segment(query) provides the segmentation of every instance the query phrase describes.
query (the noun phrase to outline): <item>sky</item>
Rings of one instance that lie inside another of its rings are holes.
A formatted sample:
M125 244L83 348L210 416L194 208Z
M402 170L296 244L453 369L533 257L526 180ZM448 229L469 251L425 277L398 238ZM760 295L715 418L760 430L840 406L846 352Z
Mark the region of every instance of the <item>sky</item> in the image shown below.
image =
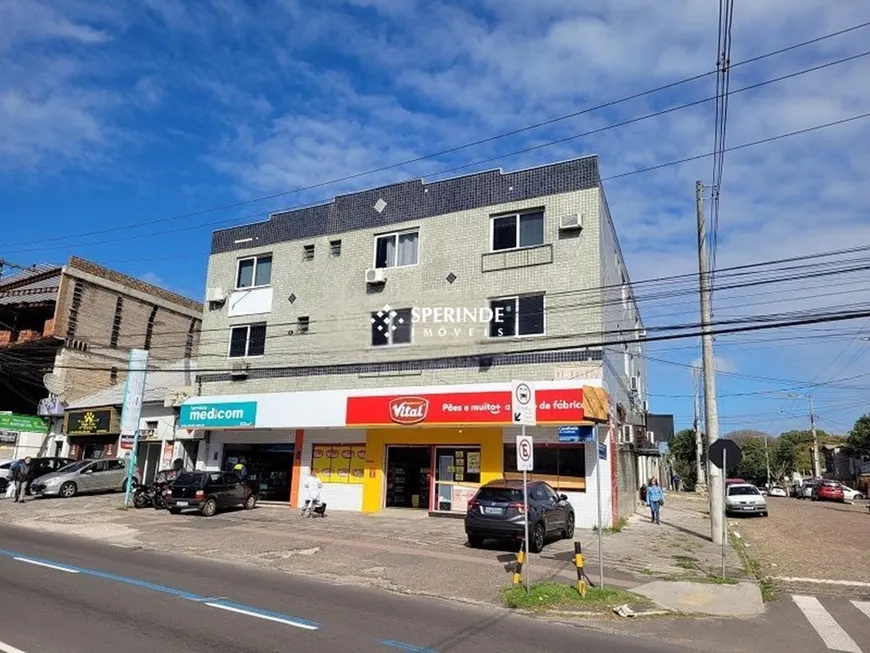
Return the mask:
M72 253L193 297L201 299L212 229L264 219L270 211L329 200L336 194L418 177L431 180L499 167L507 171L598 153L604 187L633 282L697 272L695 180L712 183L711 158L627 174L713 151L714 135L714 75L595 111L599 105L716 70L718 3L708 0L616 0L588 3L553 0L331 0L314 4L296 0L122 0L108 4L76 0L0 1L0 256L18 264L63 263ZM726 153L715 247L716 279L727 286L734 266L870 245L870 147L870 119L862 119ZM870 319L716 337L720 431L753 428L772 433L808 426L810 393L820 429L845 434L860 414L870 411ZM734 3L731 91L868 51L870 27L743 65L739 62L870 21L866 0L767 0ZM726 145L735 146L870 113L870 58L866 56L735 94L729 98ZM714 321L799 311L850 311L870 306L870 272L813 276L822 261L867 262L862 253L806 260L791 281L716 291ZM648 344L650 410L675 415L677 429L692 424L693 371L700 344L693 338ZM671 292L636 285L646 327L698 322L697 300L684 283ZM577 112L572 118L410 164L396 164ZM694 101L696 105L615 127L619 123Z

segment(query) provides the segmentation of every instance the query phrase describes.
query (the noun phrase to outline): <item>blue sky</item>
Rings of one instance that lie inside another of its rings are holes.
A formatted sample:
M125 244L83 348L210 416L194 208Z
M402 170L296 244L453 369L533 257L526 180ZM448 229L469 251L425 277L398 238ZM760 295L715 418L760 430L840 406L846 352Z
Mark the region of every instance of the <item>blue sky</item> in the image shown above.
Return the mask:
M0 255L16 263L61 262L74 253L191 296L201 297L211 229L264 218L270 210L330 199L336 193L421 176L436 180L452 167L515 169L597 152L606 177L711 151L713 144L713 105L709 103L515 156L509 153L714 94L714 77L466 150L302 193L291 191L473 141L715 69L718 2L629 0L597 3L409 0L339 0L317 3L288 0L151 0L98 3L73 0L4 0L0 5L0 201L4 227ZM870 243L869 119L728 154L724 171L717 264L731 266ZM785 397L781 392L814 392L820 428L843 433L868 406L870 343L861 339L869 324L859 321L718 338L721 430L753 427L774 432L807 425L807 401ZM605 182L605 186L632 277L637 280L695 271L694 181L711 179L712 163L703 160ZM736 145L870 111L870 57L732 96L729 110L728 145ZM736 4L732 63L869 20L870 10L863 0L770 0ZM731 291L716 296L716 318L868 304L870 285L865 272ZM699 354L696 341L650 344L651 409L675 413L678 427L690 424L692 383L689 367ZM865 51L870 28L733 70L732 89ZM693 297L647 298L638 290L647 326L695 322L698 308ZM235 208L203 211L278 193L284 196Z

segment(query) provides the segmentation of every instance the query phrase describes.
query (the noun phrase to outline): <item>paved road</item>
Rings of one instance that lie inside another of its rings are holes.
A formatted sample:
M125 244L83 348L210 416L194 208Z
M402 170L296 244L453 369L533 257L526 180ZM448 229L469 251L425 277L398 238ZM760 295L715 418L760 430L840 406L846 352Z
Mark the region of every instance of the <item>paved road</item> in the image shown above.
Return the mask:
M605 653L626 651L676 653L680 648L578 627L540 622L501 611L397 595L378 590L339 585L185 557L121 548L79 539L0 527L0 577L3 583L3 607L0 611L0 653L27 653L147 653L155 651L226 653L280 652L291 650L345 652L475 653L484 649L510 653L546 650L551 653L575 653L579 648Z

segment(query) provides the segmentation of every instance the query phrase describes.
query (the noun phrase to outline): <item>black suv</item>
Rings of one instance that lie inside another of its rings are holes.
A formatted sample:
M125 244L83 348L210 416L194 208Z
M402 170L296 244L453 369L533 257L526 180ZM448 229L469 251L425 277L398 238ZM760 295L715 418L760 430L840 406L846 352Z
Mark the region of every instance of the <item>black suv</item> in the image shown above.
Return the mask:
M180 473L170 486L166 495L166 502L170 513L177 514L186 509L197 509L205 516L212 516L220 509L242 506L247 509L253 509L256 505L258 495L235 474L231 472L214 472L195 471Z
M521 481L498 480L488 483L480 488L468 505L465 521L465 529L470 547L480 548L486 539L520 539L524 538L523 485ZM542 481L529 481L528 486L529 526L529 550L537 554L542 550L547 539L555 535L566 539L573 538L575 527L575 516L573 508L566 495L557 493L550 485Z

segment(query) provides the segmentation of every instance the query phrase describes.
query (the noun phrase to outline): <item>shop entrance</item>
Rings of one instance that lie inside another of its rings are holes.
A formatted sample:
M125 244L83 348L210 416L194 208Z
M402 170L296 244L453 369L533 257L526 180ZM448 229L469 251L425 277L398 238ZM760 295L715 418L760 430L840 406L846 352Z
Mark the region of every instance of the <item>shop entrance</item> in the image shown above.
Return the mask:
M247 483L258 489L260 498L265 501L289 502L294 445L290 443L262 444L229 444L224 444L223 471L232 471L236 463L243 463L247 472Z
M387 485L385 507L390 508L411 508L428 510L430 506L430 488L432 448L427 446L387 446Z

